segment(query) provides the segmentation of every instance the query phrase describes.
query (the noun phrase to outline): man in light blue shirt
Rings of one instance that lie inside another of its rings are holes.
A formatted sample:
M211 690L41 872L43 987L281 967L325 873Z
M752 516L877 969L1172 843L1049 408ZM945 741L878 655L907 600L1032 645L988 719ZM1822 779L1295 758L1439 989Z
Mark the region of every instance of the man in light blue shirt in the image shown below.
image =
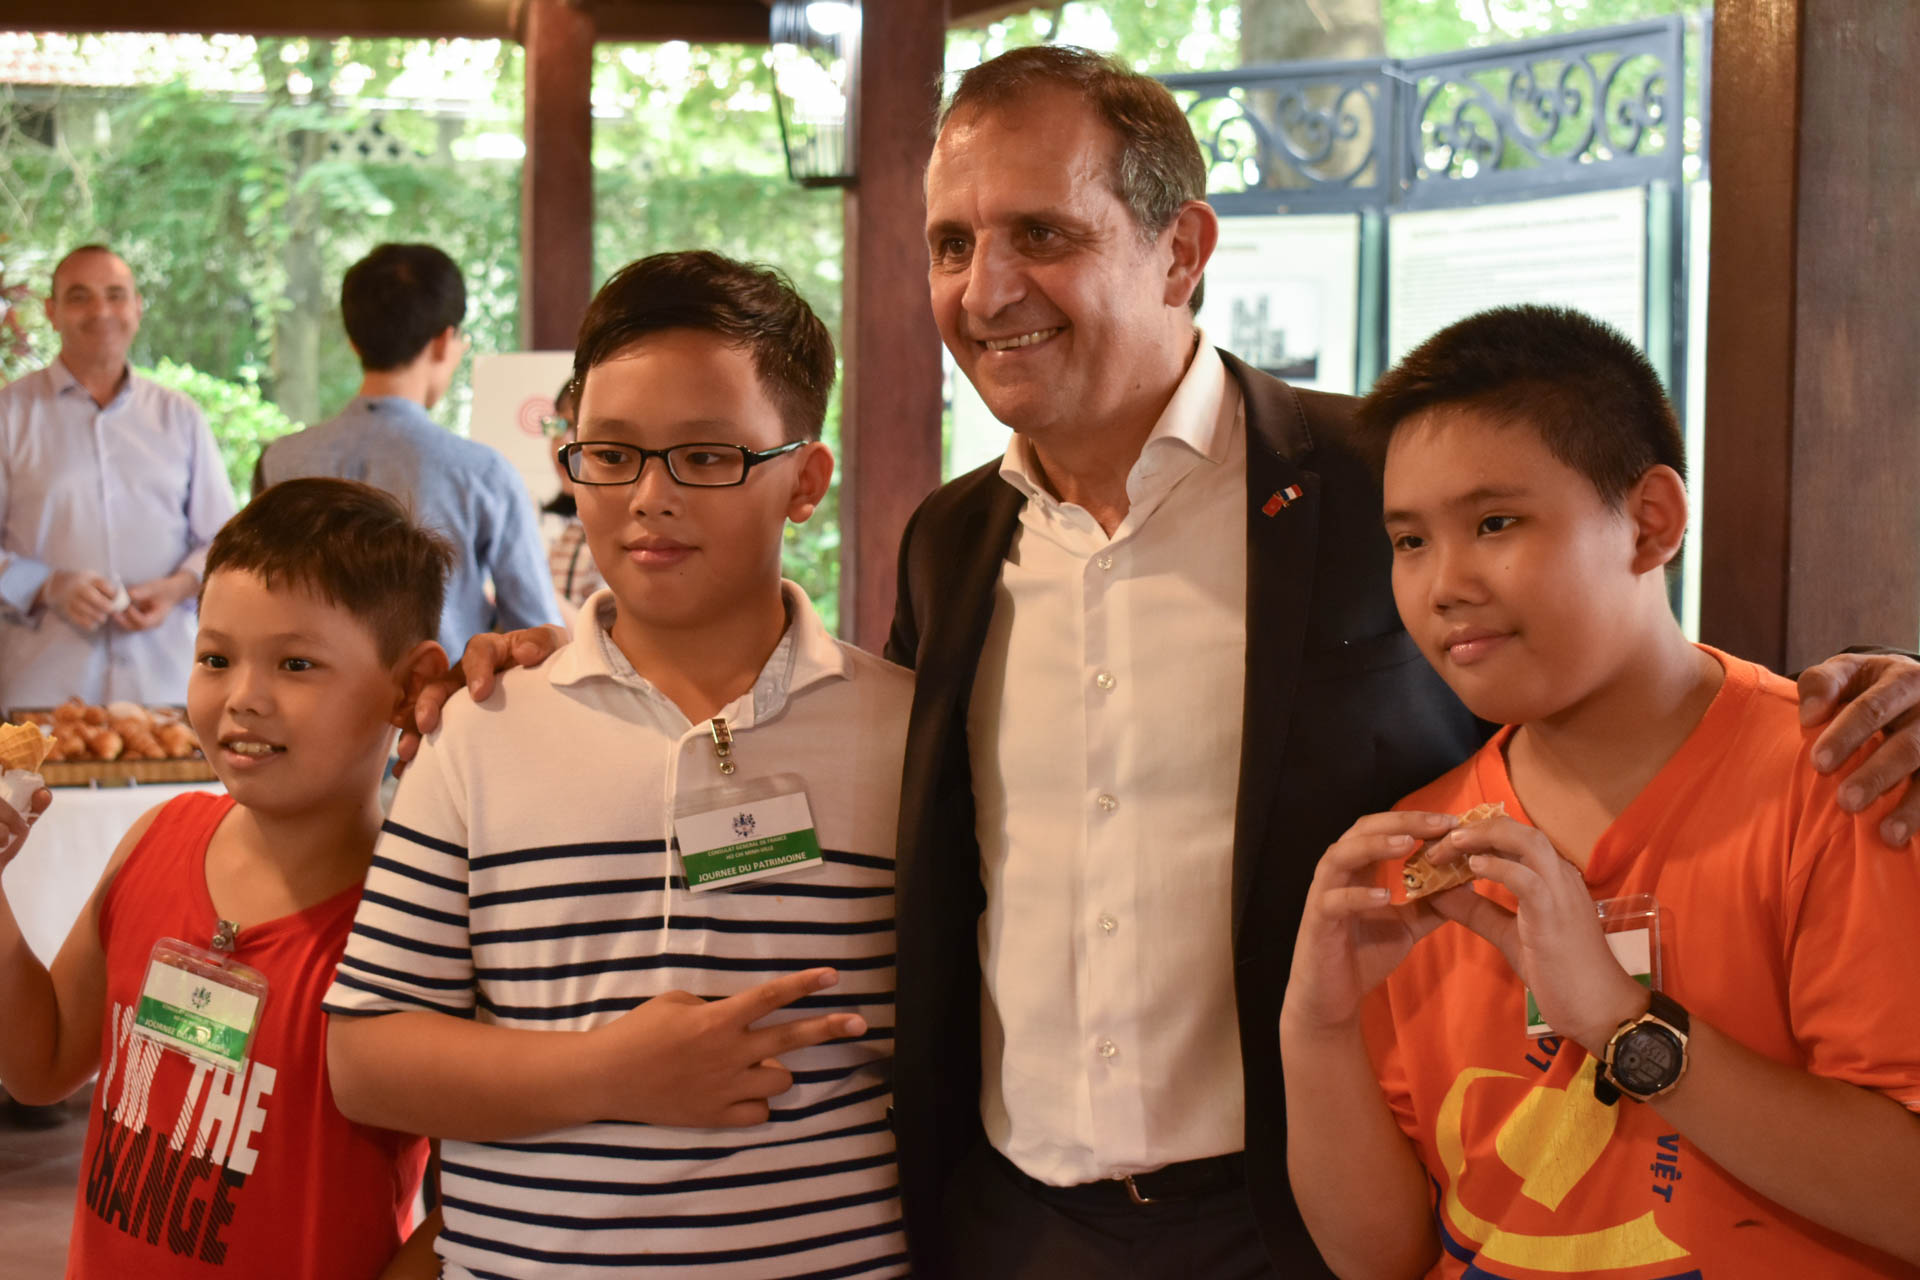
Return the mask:
M184 701L196 629L195 599L208 544L234 508L219 450L199 408L188 397L132 373L127 355L141 318L141 298L127 264L102 245L74 249L56 268L46 312L62 343L55 362L0 389L0 706L46 706L76 695L91 703L121 700L173 705Z
M559 611L532 500L516 469L496 450L443 429L426 412L444 396L469 343L460 328L466 305L464 282L450 257L425 244L383 244L350 269L342 282L342 321L365 370L359 393L336 418L273 442L261 455L254 488L301 476L336 476L381 487L409 505L417 521L447 537L457 551L437 639L457 659L473 634L559 622Z

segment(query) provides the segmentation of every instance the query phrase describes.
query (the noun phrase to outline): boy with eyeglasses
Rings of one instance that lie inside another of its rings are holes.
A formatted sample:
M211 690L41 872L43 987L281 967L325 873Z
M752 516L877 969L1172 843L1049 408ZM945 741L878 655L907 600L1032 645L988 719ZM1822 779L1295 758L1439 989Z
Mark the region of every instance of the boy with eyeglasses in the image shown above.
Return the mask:
M800 588L780 577L783 528L808 518L827 491L833 459L818 437L835 368L830 336L777 274L707 253L672 253L633 262L605 284L585 316L575 360L579 439L563 448L589 544L609 584L582 608L567 645L540 667L507 672L484 701L457 696L405 775L328 1005L334 1093L348 1116L443 1137L445 1275L878 1276L906 1273L888 1106L893 988L893 848L898 776L912 685L906 672L831 638Z

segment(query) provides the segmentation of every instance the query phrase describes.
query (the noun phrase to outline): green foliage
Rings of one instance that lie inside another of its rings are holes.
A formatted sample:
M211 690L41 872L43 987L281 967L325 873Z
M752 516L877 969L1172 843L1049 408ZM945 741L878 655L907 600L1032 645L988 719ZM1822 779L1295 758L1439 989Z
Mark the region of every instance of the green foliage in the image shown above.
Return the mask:
M250 491L254 467L265 444L298 428L274 405L263 398L254 382L228 382L187 365L163 358L152 367L139 372L165 386L184 393L199 404L222 451L228 477L236 496L243 501Z

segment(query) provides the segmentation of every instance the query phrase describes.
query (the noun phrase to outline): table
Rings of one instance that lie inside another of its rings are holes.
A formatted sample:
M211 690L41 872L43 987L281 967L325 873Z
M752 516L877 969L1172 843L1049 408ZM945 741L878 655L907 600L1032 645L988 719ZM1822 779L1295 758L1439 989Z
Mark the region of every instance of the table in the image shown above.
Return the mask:
M224 789L218 781L186 784L132 784L123 786L53 788L53 803L35 824L22 850L0 876L0 883L29 946L42 961L50 964L94 889L120 838L144 812L176 796L198 791L220 792Z

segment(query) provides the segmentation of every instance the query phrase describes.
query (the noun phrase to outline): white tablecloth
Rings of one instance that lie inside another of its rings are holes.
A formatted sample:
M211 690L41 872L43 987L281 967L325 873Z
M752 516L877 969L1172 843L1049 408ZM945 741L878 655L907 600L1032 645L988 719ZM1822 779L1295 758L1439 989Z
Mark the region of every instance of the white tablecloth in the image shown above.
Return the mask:
M100 788L54 787L52 804L36 823L22 850L0 876L11 908L32 951L49 964L78 917L122 835L143 813L173 797L187 792L224 790L218 782L186 784L155 784Z

